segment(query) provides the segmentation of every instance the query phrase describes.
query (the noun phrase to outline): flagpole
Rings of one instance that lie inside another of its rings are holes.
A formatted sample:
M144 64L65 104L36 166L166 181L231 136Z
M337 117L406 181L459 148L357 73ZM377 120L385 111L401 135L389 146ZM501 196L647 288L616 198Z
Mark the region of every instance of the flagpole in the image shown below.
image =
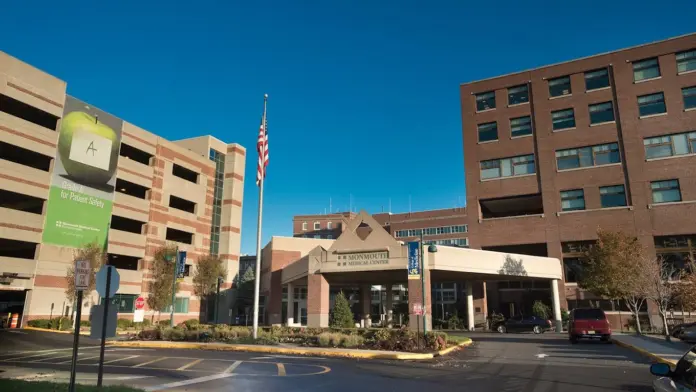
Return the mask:
M258 335L259 305L260 277L261 255L262 227L263 197L265 173L265 163L263 160L265 156L265 150L263 150L264 155L260 155L260 159L262 159L260 167L262 172L260 177L259 188L258 213L257 230L256 262L255 267L254 309L253 330L253 338L257 339ZM268 94L264 94L264 107L262 123L264 130L264 138L266 133L266 128L267 102Z

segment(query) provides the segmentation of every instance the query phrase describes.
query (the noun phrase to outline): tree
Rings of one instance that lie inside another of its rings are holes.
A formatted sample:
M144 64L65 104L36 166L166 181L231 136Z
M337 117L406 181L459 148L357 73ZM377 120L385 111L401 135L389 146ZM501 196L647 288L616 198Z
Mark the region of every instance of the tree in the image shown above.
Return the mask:
M336 297L335 300L331 322L330 324L332 328L352 328L355 326L353 313L350 308L350 305L343 292L344 291L340 291Z
M208 301L210 295L216 293L218 278L225 278L227 274L227 271L223 262L218 256L212 255L209 254L198 259L192 278L194 294L203 300ZM207 309L207 306L201 306L201 309Z
M148 307L153 311L152 317L154 321L154 311L160 313L172 305L172 282L174 278L174 270L176 262L176 254L177 248L173 245L166 245L156 250L153 260L150 263L150 269L153 280L149 283L149 294L147 300ZM178 283L175 283L174 291L178 291Z
M680 306L682 311L683 312L691 312L696 311L696 263L691 259L686 269L679 282L677 282L676 293L676 299ZM682 316L685 316L682 312Z
M253 267L248 267L246 271L237 280L237 298L236 305L238 309L244 309L244 313L247 314L247 308L253 305L255 286L255 275ZM290 305L293 302L289 302ZM291 296L290 292L288 295Z
M106 260L106 256L101 246L94 242L77 249L74 252L74 261L81 260L88 260L90 263L91 270L89 282L89 288L85 291L88 293L92 292L95 288L96 282L96 273L101 266L105 264ZM70 301L74 301L76 297L75 282L75 276L74 263L68 267L66 277L67 287L65 293L67 297Z
M645 250L636 238L620 232L605 231L600 229L597 233L598 237L597 243L585 251L585 258L579 280L579 287L589 291L598 296L609 299L613 302L623 300L628 306L632 314L639 320L639 312L647 296L646 290L648 278L644 269L639 267L645 264L646 259ZM637 333L642 333L640 322L637 322Z
M647 292L647 298L653 301L657 307L663 323L663 333L666 340L670 341L669 328L667 321L667 312L678 291L679 284L673 281L680 279L681 274L672 263L667 262L664 257L658 257L651 263L646 263L649 280L649 284Z
M551 310L550 307L545 304L541 301L537 300L538 301L535 301L532 308L532 312L534 316L544 319L550 319Z

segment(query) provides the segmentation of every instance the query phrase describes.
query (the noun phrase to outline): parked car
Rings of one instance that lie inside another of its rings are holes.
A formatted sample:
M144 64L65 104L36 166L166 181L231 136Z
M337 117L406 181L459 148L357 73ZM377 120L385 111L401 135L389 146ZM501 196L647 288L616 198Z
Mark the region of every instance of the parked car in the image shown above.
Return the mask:
M678 362L673 371L668 364L660 363L652 364L649 371L654 375L659 377L653 383L653 392L671 392L692 391L696 390L696 346L693 346Z
M688 327L682 329L676 337L683 341L687 342L688 343L696 343L696 322L695 324Z
M545 332L551 329L552 325L551 321L534 316L516 316L500 322L493 326L499 333L514 332L531 332L538 334Z
M678 338L682 331L686 328L693 327L691 326L696 326L696 322L693 322L689 323L684 323L675 325L671 328L670 332L671 336L676 337Z
M569 323L568 327L569 339L574 345L581 339L599 339L605 342L610 342L611 334L611 326L604 311L600 309L592 308L578 308L572 310L569 315Z

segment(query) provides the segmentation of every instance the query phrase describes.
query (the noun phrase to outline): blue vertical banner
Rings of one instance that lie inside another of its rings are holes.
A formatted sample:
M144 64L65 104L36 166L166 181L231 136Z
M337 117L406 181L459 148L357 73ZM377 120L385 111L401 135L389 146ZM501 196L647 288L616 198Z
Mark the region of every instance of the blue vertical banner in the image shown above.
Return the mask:
M420 279L421 270L420 251L420 242L408 242L408 279Z
M183 280L185 272L186 257L187 253L186 251L178 251L177 256L176 268L176 272L177 280L179 281Z

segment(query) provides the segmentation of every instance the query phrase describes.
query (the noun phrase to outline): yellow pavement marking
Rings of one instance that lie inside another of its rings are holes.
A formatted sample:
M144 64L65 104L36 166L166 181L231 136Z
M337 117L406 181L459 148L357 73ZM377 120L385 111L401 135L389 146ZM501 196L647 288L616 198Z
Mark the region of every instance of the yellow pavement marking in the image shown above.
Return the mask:
M203 361L205 359L197 359L185 365L180 367L181 368L175 369L180 371L182 370L185 370Z
M277 363L278 372L278 376L286 376L286 372L285 367L283 363Z
M120 361L136 358L140 356L141 355L132 355L134 356L129 356L122 358L112 360L103 362L104 364L108 364Z
M162 357L149 361L136 365L130 367L137 368L142 367L148 365L161 361L168 358L169 357Z
M238 360L228 367L223 373L231 373L243 362Z

